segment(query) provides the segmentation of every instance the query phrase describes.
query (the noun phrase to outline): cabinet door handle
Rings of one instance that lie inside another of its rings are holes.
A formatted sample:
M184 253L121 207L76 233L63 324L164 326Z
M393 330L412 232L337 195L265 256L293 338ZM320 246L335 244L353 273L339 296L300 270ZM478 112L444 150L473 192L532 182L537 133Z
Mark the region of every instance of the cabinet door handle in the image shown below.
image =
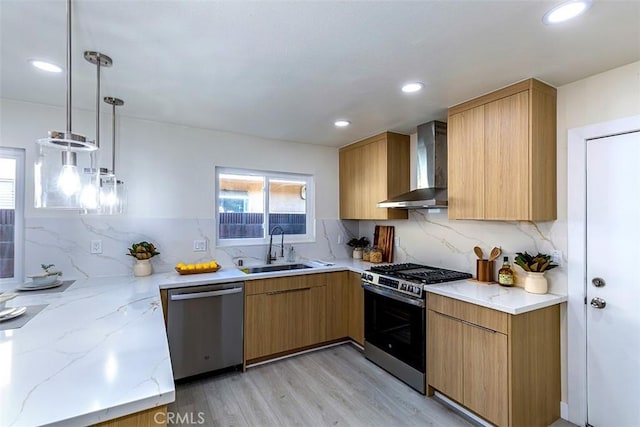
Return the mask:
M461 320L461 322L470 326L474 327L479 328L488 332L494 333L498 332L494 330L489 328L472 323L464 320Z
M273 295L287 293L302 291L306 291L311 289L311 287L308 287L304 288L300 288L284 290L267 292L266 294L269 295Z
M442 313L434 310L429 310L437 314L455 321L459 321L460 322L467 325L485 330L492 333L498 332L494 330L489 328L472 323L453 316Z

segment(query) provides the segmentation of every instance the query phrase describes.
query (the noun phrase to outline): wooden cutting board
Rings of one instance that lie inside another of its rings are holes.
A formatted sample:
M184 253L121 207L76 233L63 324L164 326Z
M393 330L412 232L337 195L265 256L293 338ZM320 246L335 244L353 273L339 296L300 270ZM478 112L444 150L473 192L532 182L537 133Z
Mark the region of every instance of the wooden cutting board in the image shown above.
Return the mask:
M375 226L374 237L374 245L381 249L382 253L382 262L386 262L390 263L393 262L394 233L394 226Z

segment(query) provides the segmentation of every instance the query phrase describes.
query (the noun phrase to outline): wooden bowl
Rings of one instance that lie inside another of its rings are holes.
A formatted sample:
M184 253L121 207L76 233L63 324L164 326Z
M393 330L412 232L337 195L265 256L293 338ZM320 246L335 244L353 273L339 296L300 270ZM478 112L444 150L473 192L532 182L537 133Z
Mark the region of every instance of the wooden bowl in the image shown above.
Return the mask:
M216 272L222 268L219 265L218 267L212 268L187 270L185 269L182 270L175 267L175 270L179 273L177 274L184 275L194 274L209 273Z

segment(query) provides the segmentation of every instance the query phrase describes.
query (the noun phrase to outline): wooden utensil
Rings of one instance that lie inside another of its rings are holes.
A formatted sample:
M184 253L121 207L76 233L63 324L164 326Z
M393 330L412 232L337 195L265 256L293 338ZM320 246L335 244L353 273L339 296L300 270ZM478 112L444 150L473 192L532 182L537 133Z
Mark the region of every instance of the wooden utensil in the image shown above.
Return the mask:
M490 253L489 257L489 261L495 261L501 254L501 248L497 247L493 247Z
M476 255L480 260L484 259L484 255L482 250L480 247L476 246L474 246L473 250Z

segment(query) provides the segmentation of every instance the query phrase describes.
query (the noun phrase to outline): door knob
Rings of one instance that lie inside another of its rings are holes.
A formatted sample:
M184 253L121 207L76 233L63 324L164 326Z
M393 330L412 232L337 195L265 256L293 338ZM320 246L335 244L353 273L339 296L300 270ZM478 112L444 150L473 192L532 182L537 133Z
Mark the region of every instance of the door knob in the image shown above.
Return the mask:
M598 309L602 309L605 308L606 304L606 302L604 299L597 297L596 297L591 300L591 306Z

